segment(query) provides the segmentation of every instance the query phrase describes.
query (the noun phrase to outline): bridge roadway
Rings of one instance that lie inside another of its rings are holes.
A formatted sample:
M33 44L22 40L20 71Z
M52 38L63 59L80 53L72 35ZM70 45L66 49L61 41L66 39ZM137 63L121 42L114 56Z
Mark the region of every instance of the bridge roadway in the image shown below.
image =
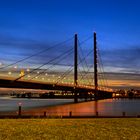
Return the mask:
M78 93L86 93L90 92L95 93L95 89L93 87L85 86L77 86L75 89L72 83L71 85L69 84L57 84L45 82L37 81L32 81L34 80L30 81L26 80L21 79L23 80L14 81L14 79L10 78L0 78L0 87L3 88L12 88L27 89L31 89L48 90L54 90L69 91L73 92L76 91ZM100 90L98 90L98 94L101 95L101 98L104 98L105 96L110 97L112 96L112 92Z
M50 90L55 90L70 91L74 91L75 89L73 85L71 84L72 85L68 84L56 84L47 82L35 81L31 80L31 81L26 80L22 80L14 81L14 79L10 78L11 79L7 78L1 78L0 81L0 87L5 88L14 88L29 89L35 89ZM87 86L77 86L76 89L79 92L94 92L94 88Z

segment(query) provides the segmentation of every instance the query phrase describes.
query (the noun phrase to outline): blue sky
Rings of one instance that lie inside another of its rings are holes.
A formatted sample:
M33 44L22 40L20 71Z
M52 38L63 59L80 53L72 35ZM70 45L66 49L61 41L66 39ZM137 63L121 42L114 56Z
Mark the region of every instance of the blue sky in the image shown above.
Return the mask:
M122 72L139 73L140 63L139 65L140 53L140 11L140 7L139 9L140 1L138 0L58 0L2 0L0 2L0 57L1 61L8 62L11 60L14 61L23 58L41 50L58 42L63 41L71 37L76 33L78 33L80 41L93 34L93 30L97 32L98 43L98 47L100 47L102 57L106 70L116 72ZM87 51L92 47L92 40L86 45ZM39 59L40 61L43 59Z
M91 34L94 30L99 34L104 41L107 41L103 38L110 38L106 43L110 47L125 47L125 45L138 44L140 43L139 38L140 31L139 28L140 23L139 16L140 12L139 5L140 4L138 0L94 0L67 0L69 1L61 0L57 1L57 0L13 0L5 0L0 2L0 20L1 18L0 26L1 36L7 36L12 37L18 39L22 39L41 41L49 41L47 42L64 40L65 39L77 32L80 36Z

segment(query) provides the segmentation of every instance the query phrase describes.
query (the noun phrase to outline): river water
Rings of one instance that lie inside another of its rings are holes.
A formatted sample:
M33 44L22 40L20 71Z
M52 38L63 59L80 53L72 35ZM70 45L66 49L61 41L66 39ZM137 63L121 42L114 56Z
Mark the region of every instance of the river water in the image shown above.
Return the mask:
M128 116L135 116L140 115L140 99L111 99L101 100L97 102L93 101L87 102L78 103L74 104L73 101L73 99L24 99L20 98L0 97L0 115L3 114L10 113L8 112L17 113L19 104L20 102L22 107L22 111L24 114L43 115L43 114L45 111L47 115L69 115L70 112L72 112L72 115L85 116L92 116L96 114L97 111L100 116L121 116L123 111Z

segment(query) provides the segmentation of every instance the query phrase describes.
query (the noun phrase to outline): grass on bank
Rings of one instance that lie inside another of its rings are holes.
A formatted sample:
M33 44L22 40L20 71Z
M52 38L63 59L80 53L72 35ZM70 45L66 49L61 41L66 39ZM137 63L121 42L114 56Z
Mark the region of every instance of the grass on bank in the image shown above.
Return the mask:
M114 119L107 118L103 119L1 119L0 122L0 140L97 140L95 139L102 140L121 140L125 139L130 140L140 140L140 119L138 118L124 118L120 118Z

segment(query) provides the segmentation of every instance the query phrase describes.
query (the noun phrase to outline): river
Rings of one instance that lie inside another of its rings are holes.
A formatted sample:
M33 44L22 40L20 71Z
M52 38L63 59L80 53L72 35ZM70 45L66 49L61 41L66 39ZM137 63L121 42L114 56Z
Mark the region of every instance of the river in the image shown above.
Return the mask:
M135 116L140 115L140 99L112 99L100 100L97 102L93 101L87 102L78 103L74 104L73 101L73 99L36 99L16 98L4 97L0 97L0 115L2 114L6 114L10 112L13 113L17 113L19 104L20 102L22 107L22 111L24 114L43 115L44 111L48 115L69 115L70 112L72 112L72 115L85 116L94 116L97 111L100 116L121 116L123 111L128 116Z

